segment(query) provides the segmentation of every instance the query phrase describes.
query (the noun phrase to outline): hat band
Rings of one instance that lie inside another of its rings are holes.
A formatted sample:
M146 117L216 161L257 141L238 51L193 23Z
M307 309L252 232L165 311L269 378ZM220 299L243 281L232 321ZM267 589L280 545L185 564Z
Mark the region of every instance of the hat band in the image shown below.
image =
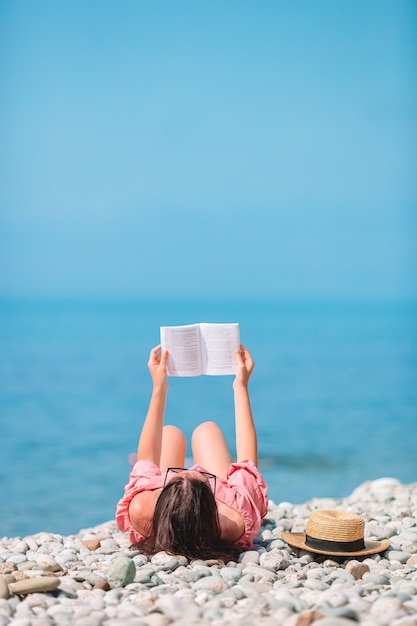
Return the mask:
M366 549L366 547L363 538L358 539L358 540L341 542L337 541L327 540L320 539L312 537L306 534L305 539L305 544L310 548L319 550L323 551L328 550L332 552L353 552L362 550Z

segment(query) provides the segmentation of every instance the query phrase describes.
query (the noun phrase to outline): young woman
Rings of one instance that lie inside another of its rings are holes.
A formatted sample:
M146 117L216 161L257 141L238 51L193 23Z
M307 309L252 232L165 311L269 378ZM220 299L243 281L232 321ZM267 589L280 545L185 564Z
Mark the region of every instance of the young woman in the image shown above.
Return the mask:
M163 426L168 386L166 368L168 353L157 346L151 350L148 366L153 382L153 389L148 411L139 440L137 458L124 494L117 507L116 518L119 529L130 533L130 539L146 554L150 555L163 550L172 554L180 554L190 558L217 558L226 561L237 558L240 551L253 548L252 539L259 531L268 507L267 487L258 469L257 437L251 409L248 384L255 364L248 350L243 346L236 351L237 371L233 384L235 416L237 462L233 462L222 431L214 422L203 422L192 433L192 451L195 464L189 469L185 469L186 442L184 434L175 426Z

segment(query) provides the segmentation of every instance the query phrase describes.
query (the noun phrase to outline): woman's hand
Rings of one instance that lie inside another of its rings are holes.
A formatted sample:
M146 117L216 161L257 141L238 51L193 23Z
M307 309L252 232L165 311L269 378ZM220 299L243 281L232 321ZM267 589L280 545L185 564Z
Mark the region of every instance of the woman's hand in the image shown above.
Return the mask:
M235 388L240 385L247 387L248 385L249 379L255 366L255 364L249 351L242 344L239 350L235 350L235 355L237 363L237 370L235 379L233 383L233 387Z
M168 354L168 350L162 351L161 349L161 345L158 345L151 350L148 363L148 368L151 375L154 387L163 387L167 386L167 374L166 369Z

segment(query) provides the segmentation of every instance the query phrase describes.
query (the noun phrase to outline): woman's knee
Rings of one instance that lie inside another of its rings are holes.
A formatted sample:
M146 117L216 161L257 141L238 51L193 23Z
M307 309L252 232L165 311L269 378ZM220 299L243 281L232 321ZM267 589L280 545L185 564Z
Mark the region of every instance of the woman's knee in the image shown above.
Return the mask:
M223 432L216 422L211 421L207 421L198 425L194 430L192 434L191 441L193 450L197 446L203 444L203 445L207 442L218 442L224 440L224 436Z
M207 421L198 425L194 430L192 434L192 438L203 436L207 436L207 434L216 433L222 432L219 426L215 422L211 421Z
M181 429L173 425L165 425L163 428L163 438L170 440L174 440L181 443L186 444L186 437Z

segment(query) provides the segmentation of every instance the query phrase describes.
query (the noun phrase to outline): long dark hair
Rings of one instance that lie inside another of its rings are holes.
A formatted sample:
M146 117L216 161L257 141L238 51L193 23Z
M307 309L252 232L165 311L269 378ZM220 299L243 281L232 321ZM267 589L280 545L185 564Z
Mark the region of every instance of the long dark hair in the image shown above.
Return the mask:
M216 501L208 483L193 477L178 476L165 485L157 501L148 536L135 546L149 556L161 551L176 555L183 555L190 559L217 559L227 562L231 560L237 560L240 550L234 543L222 541Z

